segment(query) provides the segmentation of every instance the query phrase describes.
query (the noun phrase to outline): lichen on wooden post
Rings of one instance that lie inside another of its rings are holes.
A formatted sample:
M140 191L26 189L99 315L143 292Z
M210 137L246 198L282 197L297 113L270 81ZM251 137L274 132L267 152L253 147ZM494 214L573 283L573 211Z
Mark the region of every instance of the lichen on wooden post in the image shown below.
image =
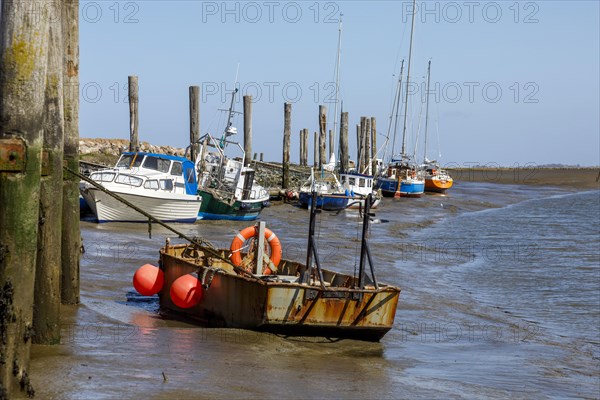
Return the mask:
M342 112L340 122L340 137L339 141L340 145L340 172L348 172L349 166L349 159L348 136L348 112Z
M323 105L319 105L319 164L319 168L322 168L323 165L327 163L327 159L328 157L326 153L326 134L327 136L326 127L326 118L327 108Z
M13 398L35 395L28 376L31 339L33 330L32 325L39 210L39 197L43 135L44 106L48 43L49 9L42 7L34 19L29 9L20 2L4 1L0 21L0 146L10 141L18 144L10 153L11 159L19 162L21 169L16 171L0 171L0 397Z
M62 0L61 17L64 45L63 105L64 111L64 162L69 169L75 171L79 169L79 31L79 0ZM61 288L61 298L63 304L78 304L80 292L80 251L81 245L80 224L79 177L65 172L63 181L62 218L62 244L61 253L62 265Z
M33 322L34 333L33 342L40 344L56 344L60 343L61 267L63 171L64 110L63 99L64 43L60 19L52 19L49 23L49 39L47 73L45 92L43 147L44 153L40 186L40 194L38 239L38 248L35 284Z

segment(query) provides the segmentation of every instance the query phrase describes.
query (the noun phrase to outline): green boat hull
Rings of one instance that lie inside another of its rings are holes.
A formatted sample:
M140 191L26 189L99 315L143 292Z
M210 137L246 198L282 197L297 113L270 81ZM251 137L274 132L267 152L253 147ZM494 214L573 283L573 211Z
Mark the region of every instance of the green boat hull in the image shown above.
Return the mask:
M249 221L257 218L264 207L269 205L267 200L252 200L242 201L236 200L231 204L215 197L211 192L199 190L198 193L202 198L202 202L198 216L198 219L209 220L238 220Z

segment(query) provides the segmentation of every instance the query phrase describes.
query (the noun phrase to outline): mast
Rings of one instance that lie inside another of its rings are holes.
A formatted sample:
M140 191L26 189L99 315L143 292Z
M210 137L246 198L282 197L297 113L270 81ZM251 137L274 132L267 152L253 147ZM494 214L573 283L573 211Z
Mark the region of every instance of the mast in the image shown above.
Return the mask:
M223 150L225 146L225 141L228 136L231 136L237 133L237 130L231 125L233 124L232 120L235 113L234 108L234 104L235 96L238 91L238 87L233 90L232 95L230 106L228 110L228 118L227 122L226 127L223 133L219 145Z
M424 162L428 162L427 155L427 148L428 126L428 117L429 99L430 77L430 73L431 61L430 59L428 63L427 80L426 105L426 111L425 128L424 149Z
M402 60L401 65L400 74L399 76L397 89L392 107L392 112L390 116L390 122L388 130L388 139L389 137L389 131L391 130L392 122L393 117L394 119L394 132L393 137L392 152L391 157L393 158L394 154L396 137L397 135L397 127L399 110L400 102L400 97L402 82L403 71L404 65L404 60Z
M333 127L333 134L335 139L336 130L336 124L338 116L337 113L337 109L339 97L339 84L340 66L341 50L342 28L342 18L343 14L340 13L339 25L338 30L338 45L337 54L336 69L335 98L334 110ZM335 144L335 140L333 141Z
M406 136L407 113L408 111L408 99L409 93L410 71L412 51L413 39L414 28L414 24L416 12L416 0L413 0L413 10L411 28L410 40L408 60L406 85L405 108L403 132L402 148L401 153L403 159L405 154Z

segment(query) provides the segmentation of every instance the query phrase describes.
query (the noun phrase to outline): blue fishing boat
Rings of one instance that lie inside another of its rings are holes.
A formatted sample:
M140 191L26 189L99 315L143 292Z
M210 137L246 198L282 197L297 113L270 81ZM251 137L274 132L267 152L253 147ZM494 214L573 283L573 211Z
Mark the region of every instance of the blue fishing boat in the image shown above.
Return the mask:
M311 176L307 182L300 188L299 195L299 202L302 207L307 208L312 206L312 192L317 192L317 202L316 207L327 211L335 211L343 209L348 205L348 201L349 191L343 187L332 170L334 168L329 168L331 163L323 167L319 177L315 177L314 171L311 168Z

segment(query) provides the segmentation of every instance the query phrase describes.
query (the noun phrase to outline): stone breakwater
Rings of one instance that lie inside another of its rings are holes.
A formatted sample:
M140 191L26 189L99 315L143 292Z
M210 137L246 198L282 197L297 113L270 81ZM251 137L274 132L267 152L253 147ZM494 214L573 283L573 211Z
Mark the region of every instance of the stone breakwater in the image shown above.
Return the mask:
M116 162L123 151L127 151L129 147L129 141L125 139L91 139L85 138L79 140L79 151L81 160L87 162L109 166L113 166ZM282 170L281 163L271 163L267 162L253 161L251 166L256 169L255 179L260 184L271 191L276 191L281 189L282 177ZM291 189L296 190L310 177L310 168L291 165L289 173ZM140 142L140 151L180 156L184 155L185 149L169 146L161 146L153 145L147 142Z

